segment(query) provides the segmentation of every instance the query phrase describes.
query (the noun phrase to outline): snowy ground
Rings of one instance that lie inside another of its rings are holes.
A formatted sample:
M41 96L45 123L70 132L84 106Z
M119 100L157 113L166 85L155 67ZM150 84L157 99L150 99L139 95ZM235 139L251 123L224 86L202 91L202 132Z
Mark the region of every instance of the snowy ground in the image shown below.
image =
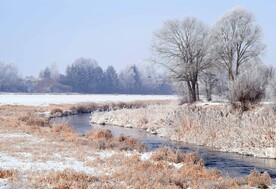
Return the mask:
M197 188L211 188L207 186L229 186L236 181L230 178L222 178L216 171L205 169L203 164L192 154L184 157L188 162L183 161L183 165L179 162L177 152L168 153L167 159L158 158L165 156L163 152L157 152L156 159L152 158L152 153L140 153L135 150L121 151L122 143L132 146L136 144L134 140L116 140L118 143L111 143L113 140L98 138L102 135L93 135L81 136L66 127L40 127L44 124L43 120L48 118L43 116L42 112L48 112L51 107L47 106L32 107L30 106L0 106L0 176L0 189L22 188L112 188L157 188L179 187L179 184L183 184L183 188L187 188L191 185ZM14 98L20 99L21 95L7 95L5 96L13 97L9 104L15 103ZM27 99L34 104L34 99L31 94ZM54 101L47 100L44 104L38 103L35 105L45 105ZM40 95L42 99L47 98L47 95ZM241 185L248 182L244 178ZM103 149L104 146L111 147L107 149ZM149 110L154 114L153 108ZM0 98L3 103L3 99L0 94ZM21 105L23 101L18 101ZM78 95L82 97L87 95ZM125 101L130 99L124 98Z
M125 102L139 100L172 100L177 99L177 97L172 95L105 95L101 94L93 95L69 94L0 94L0 105L16 105L39 106L46 106L50 104L68 104L84 102Z
M100 151L92 149L86 146L79 148L76 145L61 141L57 142L53 140L32 134L27 134L23 132L3 131L1 127L0 132L0 143L5 145L0 145L0 170L16 170L19 174L18 178L22 185L36 179L29 179L31 178L43 176L44 174L53 172L70 170L71 172L87 174L91 176L99 176L111 174L117 167L112 164L112 169L109 165L110 162L108 160L118 156L122 157L131 155L131 152L117 152L110 150L102 150ZM13 188L7 179L0 179L0 189L5 188ZM32 181L31 185L35 184L36 181Z

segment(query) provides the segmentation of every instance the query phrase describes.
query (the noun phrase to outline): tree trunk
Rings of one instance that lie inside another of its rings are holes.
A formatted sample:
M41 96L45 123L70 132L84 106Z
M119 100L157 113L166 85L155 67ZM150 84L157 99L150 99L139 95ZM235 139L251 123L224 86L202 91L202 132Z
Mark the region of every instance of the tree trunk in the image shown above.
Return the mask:
M207 101L211 101L212 99L211 95L211 91L212 91L210 82L206 84L206 93Z
M232 58L229 59L228 68L228 73L229 81L233 81L234 79L233 69L233 65Z
M233 81L234 79L233 73L232 70L229 69L228 72L229 81Z
M192 103L196 101L196 83L188 81L187 82L188 89L189 95L189 103Z
M196 84L196 100L199 101L199 86L197 81Z

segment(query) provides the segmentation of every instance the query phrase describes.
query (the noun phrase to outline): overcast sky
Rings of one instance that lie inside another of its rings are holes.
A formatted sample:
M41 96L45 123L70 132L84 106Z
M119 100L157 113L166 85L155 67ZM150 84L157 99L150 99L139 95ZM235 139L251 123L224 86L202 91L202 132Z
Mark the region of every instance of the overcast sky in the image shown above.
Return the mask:
M0 0L0 61L15 64L23 76L29 75L33 75L37 76L39 71L55 61L60 71L64 72L67 65L72 63L76 58L83 57L95 59L99 65L105 68L109 65L113 65L118 70L122 69L128 64L139 64L149 57L150 53L149 49L151 44L152 36L153 31L161 27L163 22L168 19L181 18L188 16L196 17L210 25L214 24L217 19L226 11L235 7L240 6L254 13L258 24L263 28L264 40L267 46L264 63L276 65L276 1L272 0L267 0L263 1L257 0L238 1L232 0L225 1L219 0L86 0Z

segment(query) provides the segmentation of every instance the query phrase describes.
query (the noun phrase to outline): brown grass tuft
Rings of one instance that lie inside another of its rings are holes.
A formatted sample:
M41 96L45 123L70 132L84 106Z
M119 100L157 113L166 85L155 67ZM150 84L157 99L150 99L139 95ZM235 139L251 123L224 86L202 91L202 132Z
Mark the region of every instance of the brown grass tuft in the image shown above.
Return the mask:
M118 135L120 136L114 137L114 143L117 144L118 144L118 148L121 150L133 150L135 149L141 152L141 151L145 151L146 149L145 145L141 143L141 142L136 139L130 137L126 137L122 135Z
M268 188L269 185L271 185L271 179L270 175L265 171L262 175L260 172L254 170L254 171L251 172L247 177L247 181L249 186L261 188Z
M0 178L5 179L9 179L14 178L17 173L15 170L8 170L0 169Z
M53 126L52 129L53 132L58 133L64 132L69 133L73 133L77 132L72 128L72 126L68 124L57 124Z
M85 173L80 172L76 172L72 170L64 170L66 171L54 172L50 173L46 175L41 176L40 178L36 178L35 183L36 186L40 188L47 188L66 189L84 189L88 188L88 186L95 182L99 181L98 177L91 176Z
M107 129L100 129L98 130L97 130L90 132L87 133L86 136L88 139L99 139L103 138L107 139L111 139L113 136L111 131Z
M29 113L25 116L22 116L18 118L18 120L25 123L26 125L31 126L37 126L44 127L49 126L49 120L46 118L42 116L36 115L33 113Z
M113 136L110 130L104 129L98 129L100 130L95 130L87 133L86 136L86 138L91 146L92 146L99 149L110 149L129 150L134 150L143 151L146 149L144 145L137 140L129 137L126 137L122 135L114 137Z
M89 113L96 110L100 107L100 105L95 103L87 103L89 104L79 103L81 104L74 105L69 108L70 111L78 113Z
M195 153L191 153L185 154L177 150L172 149L168 148L159 148L159 149L155 151L151 157L152 160L157 161L166 161L174 163L179 163L192 164L196 164L201 163L199 164L204 164L203 160Z
M53 108L52 110L51 108L50 115L58 116L56 115L62 115L63 111L61 109L57 108Z
M56 124L58 125L54 125L51 129L51 131L59 136L59 139L66 141L71 141L76 142L80 141L80 135L73 129L71 125L67 124Z
M76 113L89 113L95 111L107 111L121 109L133 109L145 107L149 105L150 104L166 104L170 102L171 101L165 100L160 100L152 101L154 100L149 100L147 101L139 101L125 102L121 102L113 103L115 102L107 103L82 103L75 105L71 105L73 106L69 107L69 111Z

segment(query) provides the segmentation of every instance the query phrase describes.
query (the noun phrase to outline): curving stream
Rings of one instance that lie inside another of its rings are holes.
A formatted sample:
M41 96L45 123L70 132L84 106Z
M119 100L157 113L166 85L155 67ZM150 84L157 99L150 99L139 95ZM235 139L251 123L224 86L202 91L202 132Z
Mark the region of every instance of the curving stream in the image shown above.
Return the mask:
M147 131L131 128L133 129L121 127L108 125L103 126L101 125L90 124L90 114L81 114L79 115L73 115L65 117L57 118L51 120L56 123L66 122L72 125L79 133L84 134L88 131L99 128L103 128L108 129L112 131L113 135L117 135L121 134L135 138L139 140L149 147L152 151L160 146L169 146L180 150L184 152L189 152L194 151L198 153L205 161L205 166L209 168L214 168L220 170L224 175L228 175L232 177L244 176L249 174L251 170L257 169L260 173L267 170L273 180L273 183L276 183L276 159L270 159L258 158L250 156L244 156L232 153L217 152L209 148L193 145L188 144L180 142L176 142L151 134L145 132Z

